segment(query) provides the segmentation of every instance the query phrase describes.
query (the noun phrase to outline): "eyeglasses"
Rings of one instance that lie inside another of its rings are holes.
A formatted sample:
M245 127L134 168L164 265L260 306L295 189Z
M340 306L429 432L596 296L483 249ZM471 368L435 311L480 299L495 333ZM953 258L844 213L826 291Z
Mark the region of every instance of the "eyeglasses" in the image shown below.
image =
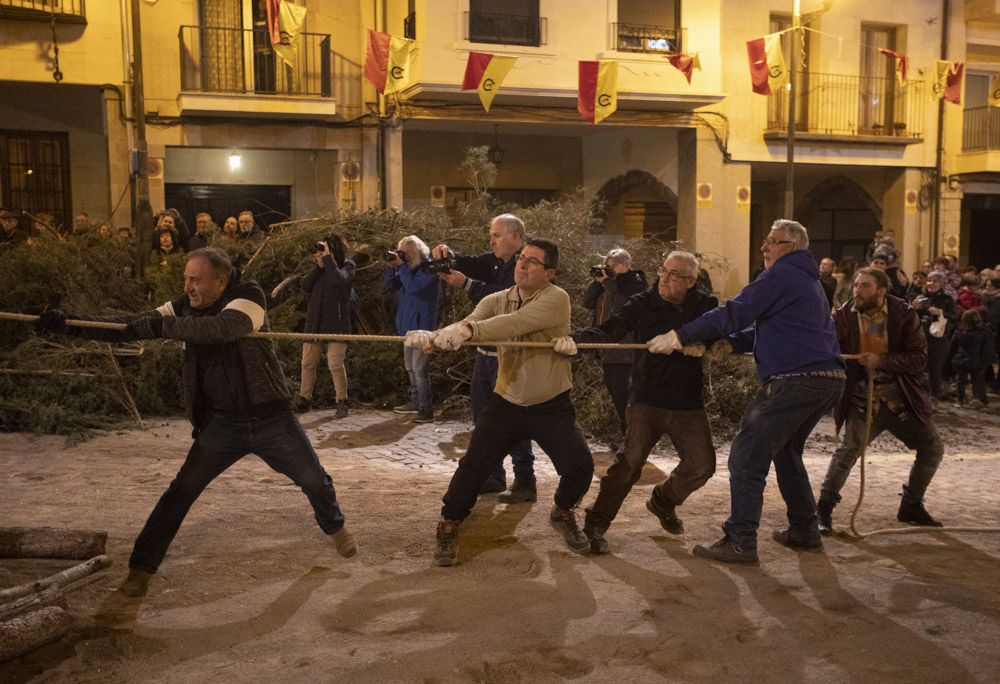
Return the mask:
M686 275L676 271L667 269L659 266L656 271L659 276L669 280L694 280L694 276Z
M527 256L523 254L519 254L517 258L517 262L525 262L530 265L536 265L545 268L549 267L543 262L533 257Z
M777 240L772 238L768 238L763 241L762 246L768 245L773 246L783 244L794 244L796 241L786 240Z

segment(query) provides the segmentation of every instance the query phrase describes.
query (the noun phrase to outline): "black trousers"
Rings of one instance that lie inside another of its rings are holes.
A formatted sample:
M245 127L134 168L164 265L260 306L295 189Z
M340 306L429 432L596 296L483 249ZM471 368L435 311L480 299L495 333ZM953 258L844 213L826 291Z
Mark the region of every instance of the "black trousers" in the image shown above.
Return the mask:
M576 506L589 489L594 469L593 459L587 442L575 419L575 412L567 391L543 403L525 407L511 403L494 393L488 400L476 421L467 452L461 459L443 498L442 517L449 520L462 521L469 515L476 502L480 490L487 477L493 472L514 445L525 440L535 440L549 457L560 477L554 498L555 504L561 508L568 510Z

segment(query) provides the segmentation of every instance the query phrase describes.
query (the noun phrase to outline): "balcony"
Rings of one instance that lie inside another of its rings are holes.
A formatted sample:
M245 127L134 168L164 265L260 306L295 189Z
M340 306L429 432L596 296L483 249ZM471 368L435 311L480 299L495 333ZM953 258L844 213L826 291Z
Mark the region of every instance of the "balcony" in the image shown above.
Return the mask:
M412 12L408 16L404 18L404 37L411 40L416 39L416 13Z
M332 99L332 79L330 36L326 34L303 33L297 38L292 67L287 64L274 53L267 30L182 26L179 30L181 90L178 100L182 113L195 114L248 116L271 115L295 118L329 118L335 114L335 105Z
M547 44L547 17L465 12L465 40L474 43L485 43L536 47Z
M964 112L963 143L962 149L967 152L972 151L991 151L1000 150L1000 108L985 106L967 109Z
M58 22L86 24L85 0L0 0L0 19L15 19L50 22L53 18Z
M671 54L681 52L682 29L668 28L658 26L617 23L612 23L612 35L614 39L614 49L621 52L656 54Z
M902 87L894 78L868 77L808 72L799 72L798 79L800 94L797 101L796 138L806 140L894 145L904 145L922 142L922 124L924 120L924 83L919 81L909 81ZM784 138L787 130L788 91L783 90L769 97L768 124L764 139L775 140Z

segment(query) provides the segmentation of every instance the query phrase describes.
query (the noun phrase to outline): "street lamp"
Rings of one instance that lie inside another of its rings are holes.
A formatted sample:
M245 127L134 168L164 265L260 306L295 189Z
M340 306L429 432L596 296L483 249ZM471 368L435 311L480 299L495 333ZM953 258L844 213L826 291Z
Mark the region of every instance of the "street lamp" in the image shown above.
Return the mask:
M239 170L241 167L242 159L240 154L234 150L229 157L229 166L230 170L234 172Z

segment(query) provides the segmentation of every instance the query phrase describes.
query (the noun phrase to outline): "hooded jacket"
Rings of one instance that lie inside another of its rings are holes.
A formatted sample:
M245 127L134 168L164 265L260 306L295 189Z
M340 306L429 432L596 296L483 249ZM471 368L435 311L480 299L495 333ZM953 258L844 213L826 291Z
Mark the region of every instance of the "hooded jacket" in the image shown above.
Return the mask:
M735 352L753 350L759 379L764 383L775 374L844 369L826 297L818 278L818 268L812 254L806 250L794 250L781 257L726 304L706 313L677 331L682 344L716 339L729 335Z
M598 326L603 324L613 315L619 311L629 298L646 290L646 277L642 270L629 270L623 273L607 278L602 282L592 281L585 290L583 297L583 306L594 312L593 325ZM605 350L600 354L601 364L632 364L636 358L633 350ZM632 336L627 335L617 341L623 343L633 342Z
M355 276L355 263L350 259L345 259L343 264L339 265L331 254L326 254L323 258L324 267L316 266L301 280L302 288L308 299L304 332L326 334L348 334L352 332L351 313L351 285Z

